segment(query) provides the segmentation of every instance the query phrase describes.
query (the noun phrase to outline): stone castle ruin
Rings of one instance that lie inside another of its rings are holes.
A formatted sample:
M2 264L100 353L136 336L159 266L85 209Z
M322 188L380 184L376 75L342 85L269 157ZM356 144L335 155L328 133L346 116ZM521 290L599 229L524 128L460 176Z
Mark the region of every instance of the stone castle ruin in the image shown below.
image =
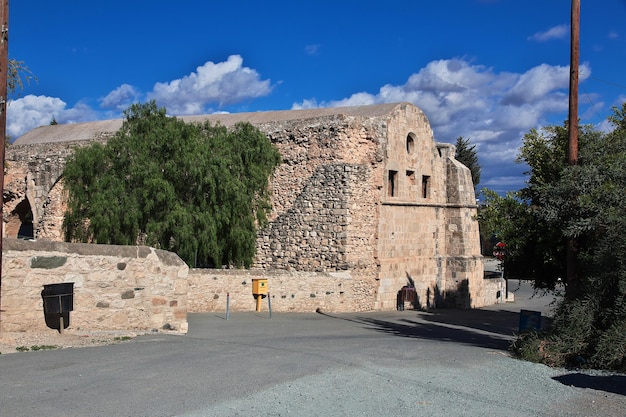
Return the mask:
M238 122L249 122L263 131L282 154L282 162L271 180L273 210L269 225L258 233L256 260L251 270L190 270L187 303L190 311L209 311L216 308L212 300L223 302L228 285L246 286L251 276L267 277L278 310L301 311L317 306L329 311L396 310L400 290L407 285L415 289L414 305L425 309L440 306L477 307L496 301L485 289L474 190L469 169L454 159L455 146L435 142L428 120L420 109L408 102L367 106L181 117L187 122L204 121L230 126ZM121 127L122 119L78 124L46 126L31 130L7 148L4 202L4 237L59 242L63 240L61 228L65 206L62 175L66 159L75 147L106 140ZM297 292L304 287L306 296Z

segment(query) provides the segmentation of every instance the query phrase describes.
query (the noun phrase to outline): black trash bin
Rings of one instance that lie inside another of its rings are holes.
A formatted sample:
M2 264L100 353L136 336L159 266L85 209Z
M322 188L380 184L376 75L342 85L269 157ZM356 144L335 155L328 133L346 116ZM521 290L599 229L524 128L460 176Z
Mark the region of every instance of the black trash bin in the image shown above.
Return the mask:
M44 285L42 293L44 308L44 312L47 314L60 314L72 311L73 309L73 288L74 282L68 283L61 283Z

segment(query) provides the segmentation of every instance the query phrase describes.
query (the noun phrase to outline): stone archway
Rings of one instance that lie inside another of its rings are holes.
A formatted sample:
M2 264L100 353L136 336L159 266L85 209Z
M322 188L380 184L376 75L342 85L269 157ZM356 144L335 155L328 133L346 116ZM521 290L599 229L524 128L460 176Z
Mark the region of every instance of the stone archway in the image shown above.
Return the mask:
M37 235L38 239L42 239L54 241L63 241L63 232L62 228L64 215L67 208L63 177L60 177L49 190L42 206L41 217L37 225Z
M16 237L20 239L34 239L33 215L29 201L27 199L23 199L13 210L8 217L6 224L6 237Z

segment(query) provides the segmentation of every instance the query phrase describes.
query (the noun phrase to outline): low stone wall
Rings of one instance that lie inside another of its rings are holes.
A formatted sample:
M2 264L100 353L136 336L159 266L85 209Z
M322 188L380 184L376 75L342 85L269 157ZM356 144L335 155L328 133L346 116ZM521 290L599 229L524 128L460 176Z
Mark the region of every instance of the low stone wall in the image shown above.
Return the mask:
M350 312L380 309L375 303L380 283L367 268L333 272L323 272L286 270L190 269L176 254L143 246L117 246L3 239L0 330L10 332L46 330L42 293L43 286L48 284L74 282L74 308L69 317L71 329L90 331L131 330L170 330L182 333L187 331L187 312L225 312L228 293L231 311L254 311L257 305L252 293L252 279L266 278L273 312L313 312L319 310L330 312ZM479 304L489 305L504 301L497 294L504 290L501 278L484 279L484 290ZM268 298L261 302L262 311L268 311Z
M271 298L272 311L281 312L313 312L318 309L331 312L365 311L372 309L376 288L372 288L366 282L355 278L348 272L327 273L321 272L306 272L278 270L220 270L196 269L189 272L189 287L188 304L189 312L217 312L226 310L227 293L230 295L230 311L255 311L256 303L252 293L252 280L256 278L267 279L268 291ZM268 311L269 305L266 297L261 303L263 311Z
M225 312L227 305L227 295L229 295L230 311L255 311L256 302L252 292L252 279L266 279L273 312L313 312L319 309L328 312L348 312L378 310L395 310L396 300L392 306L382 309L375 302L379 290L377 281L372 282L365 278L366 274L355 271L346 271L334 273L290 271L283 270L191 269L189 275L188 312ZM504 280L498 279L483 279L484 288L480 293L480 299L473 300L473 304L485 306L504 302L499 297L504 288ZM424 309L433 308L435 303L417 302L414 306ZM470 306L441 303L440 307L468 308ZM269 305L266 297L261 303L262 311L268 311ZM394 295L398 293L403 285L394 287Z
M178 256L172 253L147 247L80 244L43 241L27 241L4 238L1 291L1 330L8 331L48 330L44 316L42 294L43 284L74 282L73 310L69 316L71 328L79 330L170 330L182 333L187 332L187 279L189 268Z

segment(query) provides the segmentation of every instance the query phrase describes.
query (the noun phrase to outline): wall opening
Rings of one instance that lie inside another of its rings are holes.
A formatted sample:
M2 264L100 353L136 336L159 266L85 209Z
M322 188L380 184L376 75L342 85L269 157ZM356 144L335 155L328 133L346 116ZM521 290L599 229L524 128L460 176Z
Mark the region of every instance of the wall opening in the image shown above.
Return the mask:
M407 170L406 173L407 180L410 186L413 187L417 185L416 182L416 178L415 171L411 170Z
M16 237L19 239L34 239L34 234L33 217L30 204L27 199L23 199L11 213L9 223L13 223L11 228L9 224L7 227L7 236L11 238L14 232Z
M391 197L395 197L397 194L397 176L398 172L397 171L389 170L388 175L388 182L387 186L388 196Z
M406 141L406 149L408 154L412 154L414 150L415 142L415 136L413 133L409 133L407 136Z
M430 176L428 176L424 175L423 177L422 175L422 198L429 198L430 188Z

